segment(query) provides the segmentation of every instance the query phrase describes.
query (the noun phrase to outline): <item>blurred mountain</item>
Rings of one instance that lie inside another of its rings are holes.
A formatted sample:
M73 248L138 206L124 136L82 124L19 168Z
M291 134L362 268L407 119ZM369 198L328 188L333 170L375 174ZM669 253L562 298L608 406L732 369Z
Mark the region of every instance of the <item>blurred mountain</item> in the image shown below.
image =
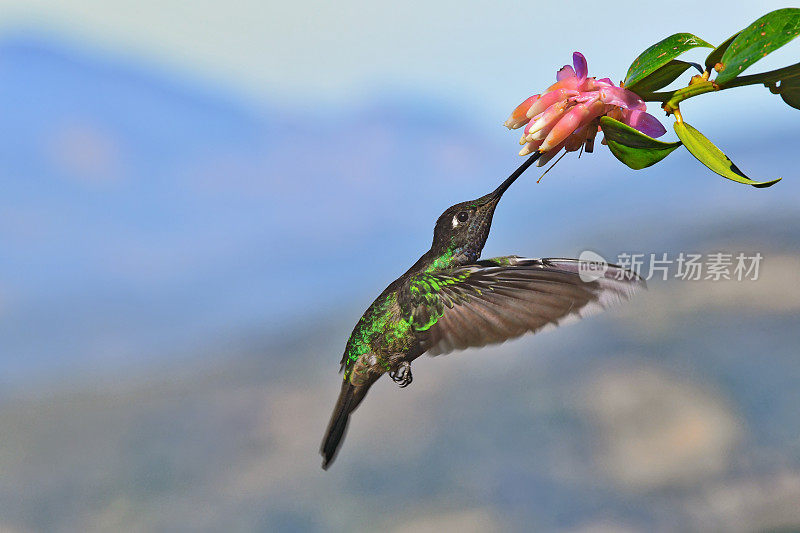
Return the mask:
M800 314L800 259L796 241L789 249L772 249L765 257L759 281L651 281L649 290L618 310L561 329L498 346L417 361L413 386L400 391L390 381L378 383L356 414L343 451L330 471L322 472L316 448L338 389L337 360L350 324L331 316L311 332L290 332L208 349L215 354L192 365L175 365L144 377L123 376L68 391L0 403L0 427L5 428L0 457L0 528L10 531L208 530L285 531L375 530L418 531L554 530L563 531L756 531L800 526L800 515L794 502L800 493L799 390L800 377L795 330Z
M433 204L432 197L412 193L405 175L424 181L440 174L467 172L472 180L487 171L487 153L476 134L455 134L460 128L447 113L429 112L417 102L383 102L344 112L308 108L295 111L265 109L141 66L26 35L0 42L0 118L0 167L5 193L0 200L0 230L4 243L0 265L0 338L4 380L102 367L125 368L172 351L192 351L229 330L267 322L283 326L312 307L336 301L328 289L333 281L354 282L368 265L349 268L354 257L367 257L388 221L378 219L380 228L363 223L397 207L399 198ZM410 221L410 226L426 230L434 218L429 212L423 224ZM446 189L431 179L428 194ZM368 258L387 267L391 258ZM295 284L282 283L290 268ZM412 238L399 232L398 239L410 244Z
M308 101L304 107L265 107L195 80L35 34L21 33L0 40L0 175L5 193L0 198L0 361L5 385L35 378L60 379L88 372L135 371L167 356L177 361L243 329L281 330L311 316L323 316L341 301L365 302L407 267L429 244L433 221L447 205L483 194L520 163L513 153L513 133L480 131L471 126L469 112L419 95L387 94L352 109L326 109ZM685 152L643 174L625 170L602 148L587 161L565 160L537 187L532 179L518 183L500 209L486 254L567 255L599 245L595 237L613 227L611 246L651 250L666 244L641 237L636 219L668 220L674 236L689 225L686 215L749 221L767 202L775 215L792 210L791 195L798 187L795 179L757 193L705 173ZM791 167L779 123L755 146L732 139L746 163L750 153L776 173Z
M357 413L343 452L330 472L321 472L317 447L338 387L338 360L351 327L369 301L428 247L435 218L450 204L485 194L520 163L507 131L477 131L467 110L422 95L384 94L354 108L327 109L312 102L291 107L250 102L199 81L33 34L21 34L0 40L0 239L0 428L0 531L209 530L281 531L380 530L745 531L798 527L800 484L800 370L797 335L800 267L796 178L762 191L734 184L703 170L685 151L642 173L626 170L603 147L579 160L567 158L536 186L537 171L516 184L497 212L485 255L575 256L589 248L611 259L621 252L761 252L765 258L758 282L651 282L649 291L617 311L561 330L491 348L417 362L413 387L400 393L391 383L379 383ZM748 127L747 136L708 124L713 138L760 180L796 167L787 143L796 128L787 122Z

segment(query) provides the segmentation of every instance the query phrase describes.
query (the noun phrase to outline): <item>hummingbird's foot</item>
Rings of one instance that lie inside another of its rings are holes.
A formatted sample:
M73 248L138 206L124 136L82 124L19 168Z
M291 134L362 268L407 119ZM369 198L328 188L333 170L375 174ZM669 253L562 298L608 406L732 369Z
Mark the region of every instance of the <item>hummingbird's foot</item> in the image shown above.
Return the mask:
M412 382L413 378L411 370L410 363L405 361L394 371L390 371L389 375L401 388L405 388L407 386Z

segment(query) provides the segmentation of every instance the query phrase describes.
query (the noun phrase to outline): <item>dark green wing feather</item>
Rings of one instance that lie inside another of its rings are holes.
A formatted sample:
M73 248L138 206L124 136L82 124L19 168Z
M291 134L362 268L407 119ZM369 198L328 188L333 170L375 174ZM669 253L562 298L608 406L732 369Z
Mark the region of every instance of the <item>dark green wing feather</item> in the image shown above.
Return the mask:
M431 355L502 342L545 327L563 324L568 319L577 319L629 298L635 290L645 287L644 281L634 273L612 264L596 279L585 281L580 277L581 261L572 259L530 259L511 256L481 261L461 267L414 275L400 291L400 306L410 319L411 326L422 334L422 347Z

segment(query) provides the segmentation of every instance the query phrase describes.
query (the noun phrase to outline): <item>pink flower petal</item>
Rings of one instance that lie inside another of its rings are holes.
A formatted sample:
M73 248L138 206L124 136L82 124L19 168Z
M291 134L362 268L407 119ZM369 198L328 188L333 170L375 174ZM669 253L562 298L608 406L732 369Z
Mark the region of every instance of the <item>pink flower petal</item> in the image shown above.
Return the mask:
M603 78L601 79L592 79L593 81L592 85L595 90L599 89L603 87L617 87L609 78Z
M590 125L586 125L576 130L571 134L567 138L565 144L565 150L568 152L578 151L583 144L586 138L588 127L589 129Z
M632 110L624 113L626 115L624 122L648 136L656 138L661 136L666 133L666 129L657 118L643 111L637 110Z
M566 65L557 72L557 82L549 87L542 95L535 95L527 99L514 109L504 125L512 129L525 126L520 141L522 148L519 155L527 155L536 150L543 153L536 165L541 166L548 162L561 150L575 151L583 147L587 152L591 152L599 126L600 117L606 115L621 121L651 137L658 137L667 132L660 121L646 112L647 108L643 100L636 94L614 84L610 78L589 78L586 58L578 51L573 56L573 66Z
M560 81L566 78L572 77L576 77L575 71L571 65L566 65L560 69L557 73L557 81Z
M540 151L548 151L565 140L567 137L577 129L587 124L596 117L604 113L605 109L603 102L598 99L591 102L584 103L575 106L565 113L558 123L553 127L540 148Z
M632 92L622 88L613 87L604 87L599 90L599 98L606 104L621 107L632 110L636 109L646 111L646 105L640 97Z
M541 96L537 94L532 96L527 99L514 109L504 125L510 129L516 129L522 126L528 121L527 112L531 105Z
M560 89L577 90L580 84L580 80L576 77L566 77L547 88L545 93Z
M559 144L560 145L555 146L545 153L544 152L537 161L536 164L537 167L541 167L545 165L551 161L561 150L565 146L566 140Z
M573 53L573 62L575 73L578 79L582 81L586 79L588 74L588 68L586 60L584 56L577 51Z
M542 113L549 107L558 101L565 100L569 97L578 94L577 91L565 89L556 89L558 90L550 91L545 93L533 103L526 113L527 117L533 118Z
M578 103L583 103L588 101L592 101L598 98L598 91L583 91L578 94L569 98L570 100Z
M530 154L538 149L542 142L541 140L539 141L534 141L526 143L520 151L518 155L523 156Z
M557 122L570 105L566 100L562 100L555 103L548 108L535 119L531 121L525 129L525 133L529 135L535 134L547 126L549 126L548 131Z
M535 131L529 134L525 137L526 141L537 141L542 143L549 134L553 127L557 124L558 120L553 120L555 121L546 122L542 127Z

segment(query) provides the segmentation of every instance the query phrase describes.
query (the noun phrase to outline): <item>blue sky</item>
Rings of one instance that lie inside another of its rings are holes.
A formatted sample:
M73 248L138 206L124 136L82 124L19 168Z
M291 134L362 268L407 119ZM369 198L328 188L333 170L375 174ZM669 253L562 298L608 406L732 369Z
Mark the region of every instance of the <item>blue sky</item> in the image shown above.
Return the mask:
M105 51L228 88L264 105L279 103L308 107L353 105L378 93L419 93L444 97L489 124L503 119L510 104L549 82L555 69L568 60L575 49L586 53L591 72L619 80L636 54L654 42L672 33L690 31L715 44L766 12L786 6L779 2L652 2L622 1L606 4L591 2L481 2L477 1L383 2L348 0L340 2L266 2L247 0L221 3L210 0L194 0L189 10L183 1L86 0L2 0L3 26L7 32L22 27L59 34ZM764 68L786 64L797 55L797 43L764 59ZM748 100L743 95L730 101L738 105Z
M0 253L0 358L27 375L86 366L111 368L199 351L215 339L251 329L275 330L332 313L342 305L357 311L429 246L432 223L447 205L482 195L519 164L515 135L499 125L517 102L549 83L575 48L587 54L591 74L621 77L629 61L646 45L674 31L690 29L715 43L768 8L749 6L706 22L713 5L689 6L683 21L660 18L653 8L617 4L608 19L626 23L624 32L598 28L594 4L565 13L553 6L523 9L523 4L431 3L423 9L405 4L339 3L335 9L327 5L193 2L191 11L178 2L0 2L7 12L0 35L1 166L6 195L0 201L0 233L6 246ZM760 191L727 182L703 170L682 150L654 169L636 173L623 167L603 147L579 161L567 158L538 186L521 179L500 210L485 254L576 255L614 227L622 249L649 249L635 221L666 219L675 228L731 216L736 221L768 205L773 213L790 212L796 184L785 143L795 128L797 113L760 87L706 97L706 105L689 102L683 115L723 147L756 179L787 177L775 188ZM765 68L788 63L798 50L796 42L763 61ZM633 13L652 24L634 24L617 13Z
M575 49L587 55L591 74L619 79L636 53L667 34L689 30L715 43L777 5L710 2L655 4L428 2L424 3L212 1L0 0L0 418L0 530L354 530L490 530L495 527L573 531L765 530L800 522L794 503L800 498L797 334L799 269L796 155L798 112L760 86L701 97L682 106L686 119L716 142L754 179L785 178L769 189L755 189L716 177L681 148L653 168L635 172L623 166L602 145L580 159L568 156L541 181L536 170L516 181L497 209L484 255L575 256L588 249L612 257L621 252L762 252L765 260L759 282L649 282L649 290L617 309L556 331L457 355L416 360L413 387L399 391L389 380L376 384L357 416L338 463L326 474L319 469L318 443L340 384L337 366L349 331L371 300L430 246L434 221L447 206L486 194L519 165L517 136L500 125L518 101L548 85ZM797 61L800 38L754 68L776 67Z

